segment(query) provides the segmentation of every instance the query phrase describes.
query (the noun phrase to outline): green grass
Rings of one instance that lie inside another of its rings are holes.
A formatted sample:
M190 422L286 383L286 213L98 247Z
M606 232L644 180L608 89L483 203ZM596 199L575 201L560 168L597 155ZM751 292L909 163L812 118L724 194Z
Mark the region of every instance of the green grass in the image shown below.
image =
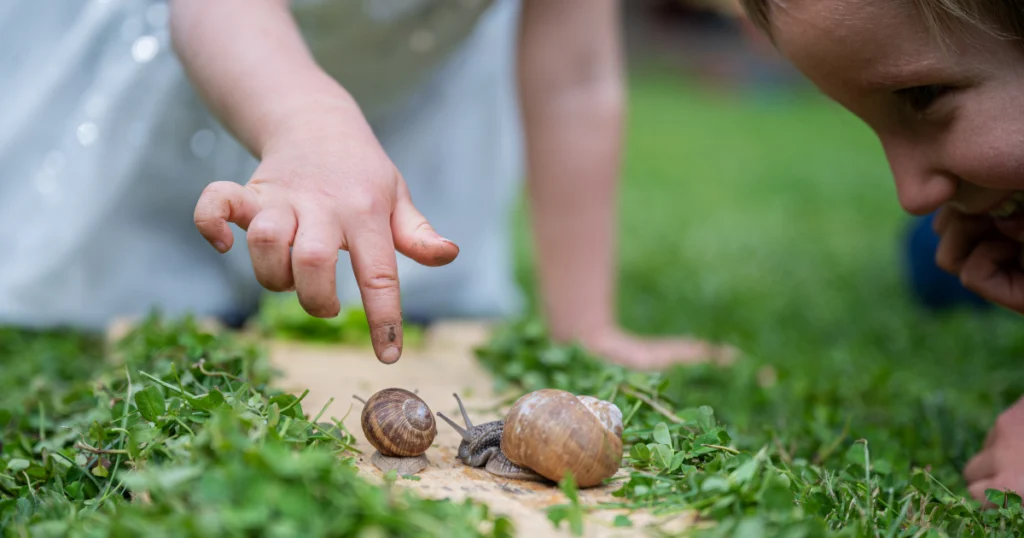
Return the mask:
M680 368L668 373L664 396L682 407L710 405L738 446L753 452L767 445L779 461L805 458L837 472L848 465L847 452L857 439L867 439L873 459L908 481L914 467L927 468L955 493L966 494L958 471L979 447L997 414L1024 393L1024 369L1018 366L1024 347L1020 318L1002 311L932 314L912 304L904 280L899 248L908 218L898 206L886 161L873 134L851 115L814 94L783 101L757 100L695 89L676 77L654 73L634 79L621 209L620 321L641 334L689 334L734 343L747 354L734 369ZM521 234L521 275L525 288L534 290L528 271L532 258L526 234ZM759 382L759 375L771 370L775 382Z
M607 366L573 346L553 345L535 321L511 324L480 351L480 360L504 383L526 390L550 386L612 399L626 412L627 463L634 467L620 494L621 504L672 513L698 509L712 536L1016 536L1024 530L1020 509L982 512L966 499L959 468L977 450L996 415L1024 392L1024 334L1019 317L998 311L931 314L914 307L903 284L898 248L906 218L899 209L883 155L871 132L838 107L812 95L765 101L697 89L675 76L649 71L634 76L621 203L620 320L640 334L686 334L730 342L746 352L738 364L725 370L703 365L644 376ZM232 341L200 334L190 323L162 326L153 322L132 335L121 352L128 369L103 361L99 343L79 336L0 329L0 523L5 535L121 535L161 528L191 536L241 535L258 527L284 535L300 526L311 535L506 535L510 524L478 505L423 501L360 481L345 457L335 466L333 456L347 453L349 437L329 437L315 427L317 411L266 388L270 373L258 352ZM304 318L276 301L260 317L278 335L341 340L365 343L360 316L331 321ZM535 293L525 218L518 214L519 277L527 293ZM549 511L553 524L577 526L582 508L572 503ZM673 419L644 401L654 399L672 412ZM98 455L75 444L115 451ZM146 493L150 503L128 503ZM392 517L397 506L406 519Z

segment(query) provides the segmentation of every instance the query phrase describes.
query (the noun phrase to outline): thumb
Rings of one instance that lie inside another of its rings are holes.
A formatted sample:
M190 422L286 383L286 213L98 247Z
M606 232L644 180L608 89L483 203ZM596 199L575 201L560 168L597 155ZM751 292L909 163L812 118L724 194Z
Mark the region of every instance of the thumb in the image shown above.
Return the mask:
M194 222L201 235L215 248L222 253L230 250L234 238L228 225L229 221L246 230L259 210L259 204L254 194L243 186L229 181L213 182L205 188L198 201L194 213Z
M452 262L458 256L459 248L455 243L439 235L413 204L407 186L403 180L399 179L398 183L396 204L392 217L392 232L395 248L404 255L423 265L430 266L441 266Z

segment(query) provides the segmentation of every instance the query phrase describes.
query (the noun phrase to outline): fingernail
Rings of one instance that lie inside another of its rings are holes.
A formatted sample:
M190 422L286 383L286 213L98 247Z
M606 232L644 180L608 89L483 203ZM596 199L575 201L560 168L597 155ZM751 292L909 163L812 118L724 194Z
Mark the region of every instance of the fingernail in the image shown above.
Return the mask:
M213 244L214 248L221 252L224 252L227 248L225 243L221 241L214 241Z
M400 351L397 346L391 345L386 348L381 354L380 359L382 363L389 364L395 363L399 359L400 355Z
M461 250L459 246L454 242L446 238L441 237L441 241L448 244L452 246L457 250Z

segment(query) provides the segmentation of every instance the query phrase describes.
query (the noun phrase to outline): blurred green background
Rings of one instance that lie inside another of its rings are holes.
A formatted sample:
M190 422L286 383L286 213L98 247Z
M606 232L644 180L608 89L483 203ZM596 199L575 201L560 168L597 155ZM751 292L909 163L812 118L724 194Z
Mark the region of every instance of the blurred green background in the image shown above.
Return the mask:
M1019 316L998 309L928 312L913 301L904 275L903 240L911 218L899 207L887 162L873 133L855 117L819 95L762 47L715 36L735 35L735 28L716 31L706 22L662 32L667 38L635 37L630 79L630 112L620 208L620 322L641 334L685 334L732 343L744 351L744 358L732 368L676 368L668 394L680 405L711 405L741 446L752 451L766 442L785 447L794 457L825 458L836 443L843 447L860 438L868 439L876 456L905 471L911 465L929 466L953 488L960 481L959 470L980 446L997 415L1024 393L1024 339ZM526 219L521 211L517 219L520 282L533 297L532 254Z

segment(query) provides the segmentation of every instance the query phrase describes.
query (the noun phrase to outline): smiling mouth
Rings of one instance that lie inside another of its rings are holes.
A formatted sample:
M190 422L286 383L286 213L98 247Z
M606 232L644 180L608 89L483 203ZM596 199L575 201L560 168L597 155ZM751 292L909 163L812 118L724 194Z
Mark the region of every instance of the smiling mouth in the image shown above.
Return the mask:
M989 215L997 219L1005 219L1017 215L1024 206L1024 191L1017 191L995 208L988 212Z

